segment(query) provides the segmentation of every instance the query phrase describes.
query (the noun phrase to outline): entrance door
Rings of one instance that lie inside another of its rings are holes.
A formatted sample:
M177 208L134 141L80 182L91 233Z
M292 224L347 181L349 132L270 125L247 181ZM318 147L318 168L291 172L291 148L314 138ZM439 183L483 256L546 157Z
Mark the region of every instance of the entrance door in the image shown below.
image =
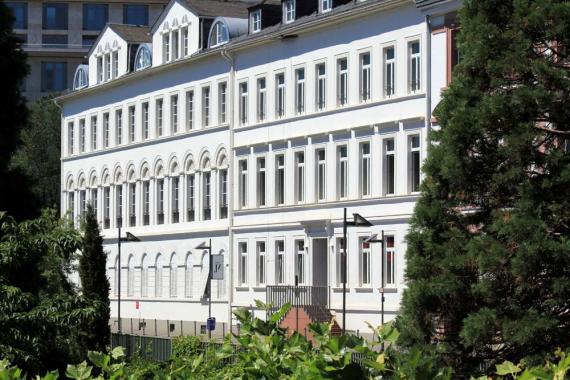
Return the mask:
M317 239L313 239L312 250L313 248L312 261L313 271L312 275L313 279L313 286L321 286L325 287L328 286L328 266L327 243L327 239L319 238Z

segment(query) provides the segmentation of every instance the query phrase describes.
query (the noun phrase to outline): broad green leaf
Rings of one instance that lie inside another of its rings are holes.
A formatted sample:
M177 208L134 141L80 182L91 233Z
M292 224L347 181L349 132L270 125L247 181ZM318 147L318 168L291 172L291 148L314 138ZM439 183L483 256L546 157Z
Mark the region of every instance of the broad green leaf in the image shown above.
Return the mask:
M505 361L505 362L496 365L496 374L501 376L510 375L514 376L516 374L520 372L521 372L521 368L513 363L509 361Z

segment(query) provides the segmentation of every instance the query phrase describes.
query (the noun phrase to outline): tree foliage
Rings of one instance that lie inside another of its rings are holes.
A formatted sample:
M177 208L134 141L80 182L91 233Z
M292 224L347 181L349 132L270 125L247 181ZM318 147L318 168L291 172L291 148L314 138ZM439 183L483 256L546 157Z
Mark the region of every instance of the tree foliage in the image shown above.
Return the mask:
M461 30L457 39L462 60L455 69L453 79L435 113L441 128L430 135L433 142L424 166L425 178L408 237L406 278L408 286L403 298L403 312L398 322L402 333L400 343L408 345L426 345L435 342L447 361L462 376L480 367L492 369L495 363L525 357L529 361L570 345L570 172L569 140L570 136L570 71L568 51L570 44L570 2L559 0L465 0L459 14Z

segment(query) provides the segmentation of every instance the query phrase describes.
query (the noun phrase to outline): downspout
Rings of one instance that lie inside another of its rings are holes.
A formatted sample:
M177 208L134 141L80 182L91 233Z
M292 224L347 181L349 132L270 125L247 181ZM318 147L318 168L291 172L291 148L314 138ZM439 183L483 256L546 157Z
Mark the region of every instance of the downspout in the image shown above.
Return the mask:
M58 102L56 98L54 98L53 101L56 106L60 111L60 180L60 208L59 212L62 219L64 215L63 211L64 203L65 199L64 198L64 193L63 188L64 190L65 185L62 181L64 173L63 172L63 162L64 140L63 135L64 137L64 125L63 110L61 106Z
M431 105L432 101L431 96L431 89L432 85L431 76L431 62L432 58L431 41L431 33L432 29L431 24L431 19L429 15L426 15L426 43L427 55L426 92L426 126L428 134L427 135L427 148L429 148L431 141Z
M233 186L234 182L234 168L233 164L234 150L234 111L233 113L234 104L235 60L233 55L224 48L221 51L222 57L227 60L230 66L228 89L228 114L230 139L229 143L228 166L228 221L229 225L228 232L229 239L228 256L229 263L228 300L228 311L229 331L232 332L232 306L233 300L234 248L234 233L233 229L234 225L234 190Z

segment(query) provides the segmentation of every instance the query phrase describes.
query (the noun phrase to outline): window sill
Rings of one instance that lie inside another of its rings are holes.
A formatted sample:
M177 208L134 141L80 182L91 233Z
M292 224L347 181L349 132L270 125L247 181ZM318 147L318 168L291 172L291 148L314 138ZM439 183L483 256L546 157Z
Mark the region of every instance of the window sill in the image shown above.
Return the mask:
M336 293L339 293L343 291L343 290L342 286L338 287L332 287L332 291ZM347 285L346 290L348 293L350 290L350 289Z
M266 286L261 286L262 285L258 286L255 286L251 288L254 292L262 292L266 291Z
M358 293L371 293L373 292L373 288L371 287L358 287L354 290Z
M237 291L248 291L251 289L247 286L236 286L235 289Z
M384 289L384 293L398 293L398 289L395 287L385 287ZM379 291L382 292L382 288L378 288Z

